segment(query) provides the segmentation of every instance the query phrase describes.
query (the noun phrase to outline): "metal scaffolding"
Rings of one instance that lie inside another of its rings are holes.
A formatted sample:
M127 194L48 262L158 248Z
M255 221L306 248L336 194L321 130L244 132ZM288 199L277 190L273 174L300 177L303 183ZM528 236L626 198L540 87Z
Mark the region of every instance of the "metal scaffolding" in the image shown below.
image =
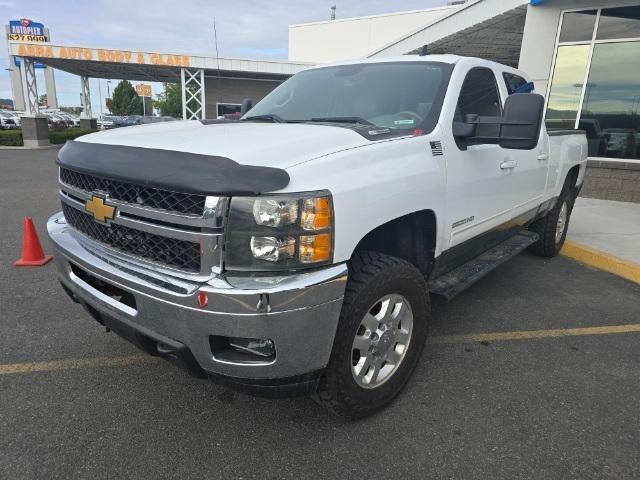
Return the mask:
M35 116L39 115L38 95L34 61L30 59L22 57L20 60L20 68L22 80L22 86L24 98L25 110L28 116Z
M181 68L182 106L184 120L199 119L206 119L205 98L204 69L195 69Z
M81 116L81 118L88 119L92 119L92 114L90 94L89 77L87 76L81 76L81 101L83 109Z

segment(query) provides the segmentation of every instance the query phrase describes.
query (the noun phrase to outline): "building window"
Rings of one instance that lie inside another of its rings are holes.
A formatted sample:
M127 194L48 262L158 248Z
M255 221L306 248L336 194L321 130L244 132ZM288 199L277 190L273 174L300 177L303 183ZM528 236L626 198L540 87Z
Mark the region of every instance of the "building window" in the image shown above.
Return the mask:
M546 124L548 129L567 129L578 128L586 131L588 140L590 157L630 160L640 160L640 64L637 60L640 56L640 6L580 11L563 12L554 67L548 94Z
M629 59L640 59L640 41L636 42L607 43L595 45L588 80L586 87L579 127L589 124L594 128L589 143L589 155L625 159L640 159L640 63Z
M587 10L589 11L571 12L566 12L563 17L562 26L559 41L562 42L567 42L590 41L592 38L597 15L597 10Z
M558 47L555 69L553 75L547 108L546 123L548 129L574 129L578 114L583 83L587 67L589 52L589 45L572 45Z
M640 5L633 7L606 8L601 11L596 39L600 40L609 39L619 39L636 37L640 37Z

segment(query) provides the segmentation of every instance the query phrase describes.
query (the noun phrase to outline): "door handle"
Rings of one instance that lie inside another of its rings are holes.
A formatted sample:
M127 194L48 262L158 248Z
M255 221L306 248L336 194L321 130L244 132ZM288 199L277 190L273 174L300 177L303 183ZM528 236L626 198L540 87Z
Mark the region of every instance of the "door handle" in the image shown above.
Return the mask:
M548 154L544 153L540 154L537 157L538 160L543 161L548 160Z
M505 161L500 164L500 168L504 170L505 169L512 169L516 167L517 165L517 161L513 160L507 160L509 161Z

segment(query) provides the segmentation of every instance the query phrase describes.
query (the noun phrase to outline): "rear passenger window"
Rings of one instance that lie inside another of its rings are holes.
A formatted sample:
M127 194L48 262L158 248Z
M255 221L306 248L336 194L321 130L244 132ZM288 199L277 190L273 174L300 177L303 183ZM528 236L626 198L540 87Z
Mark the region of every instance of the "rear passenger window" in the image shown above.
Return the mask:
M503 76L509 95L513 94L517 89L529 83L522 77L511 73L503 72Z
M455 121L463 121L466 114L475 114L483 116L501 116L502 112L502 106L495 76L492 70L485 68L474 68L468 72L462 87L457 106L455 117ZM500 128L500 125L482 124L477 126L476 135L483 137L498 137Z

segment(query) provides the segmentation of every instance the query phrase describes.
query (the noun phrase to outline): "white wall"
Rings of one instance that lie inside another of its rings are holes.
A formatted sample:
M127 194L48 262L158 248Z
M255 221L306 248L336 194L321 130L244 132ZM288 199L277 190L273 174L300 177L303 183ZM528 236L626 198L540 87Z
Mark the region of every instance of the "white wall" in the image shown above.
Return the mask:
M562 10L595 8L613 6L640 5L640 0L556 0L537 6L528 5L520 56L519 68L527 73L534 82L538 93L546 94L553 61L556 38Z
M373 51L452 12L459 7L441 7L429 9L394 13L390 14L351 18L289 26L289 61L321 63L361 58Z

